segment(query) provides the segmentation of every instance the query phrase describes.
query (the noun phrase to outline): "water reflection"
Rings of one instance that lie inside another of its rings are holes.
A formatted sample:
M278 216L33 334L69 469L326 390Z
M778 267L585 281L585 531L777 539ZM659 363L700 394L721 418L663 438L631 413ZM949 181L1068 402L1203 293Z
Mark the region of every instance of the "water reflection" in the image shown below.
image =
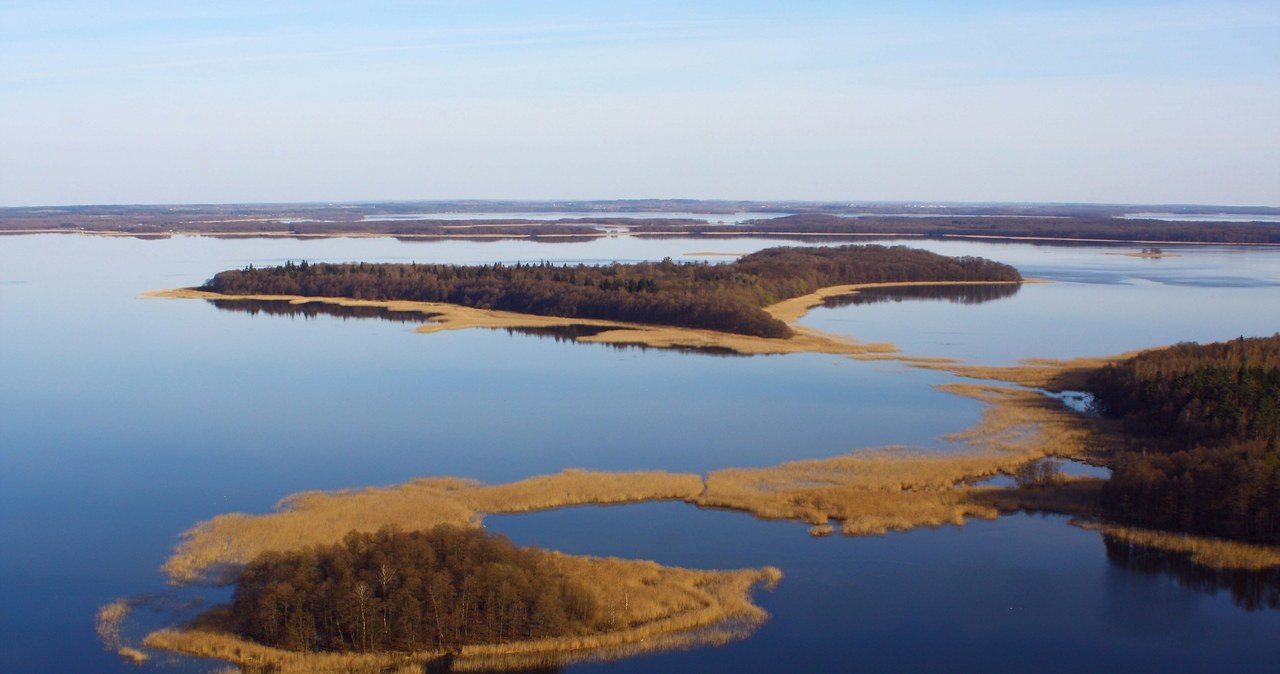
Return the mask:
M533 327L511 327L503 328L508 334L530 336L552 340L556 342L579 343L580 338L596 336L613 328L580 324ZM590 342L588 343L620 350L653 350L670 351L719 357L734 357L749 358L754 354L745 354L721 347L667 346L656 346L640 343Z
M1180 587L1214 595L1220 590L1229 590L1235 605L1249 611L1280 608L1280 569L1257 571L1217 569L1194 563L1187 554L1168 551L1141 545L1111 536L1104 536L1107 558L1113 564L1128 571L1150 574L1163 574L1175 580Z
M888 302L917 301L943 301L956 304L974 305L1011 297L1019 292L1022 284L982 284L980 285L928 285L866 288L858 293L827 298L823 303L823 307L832 308L874 304Z
M400 323L428 323L436 313L394 310L380 306L356 306L314 302L295 303L289 300L236 299L232 300L210 299L209 302L221 311L240 312L255 315L298 317L313 319L324 315L344 319L374 319ZM531 336L560 342L577 343L580 338L596 336L612 328L580 324L555 326L527 327L510 327L502 328L507 334ZM751 357L726 348L681 346L659 347L636 343L592 343L620 350L647 350L652 349L721 357Z
M212 299L208 301L221 311L242 312L254 315L301 317L312 319L322 316L330 316L344 319L375 319L403 323L426 323L436 314L408 311L398 311L379 306L359 306L341 305L317 302L294 303L288 300L224 300Z

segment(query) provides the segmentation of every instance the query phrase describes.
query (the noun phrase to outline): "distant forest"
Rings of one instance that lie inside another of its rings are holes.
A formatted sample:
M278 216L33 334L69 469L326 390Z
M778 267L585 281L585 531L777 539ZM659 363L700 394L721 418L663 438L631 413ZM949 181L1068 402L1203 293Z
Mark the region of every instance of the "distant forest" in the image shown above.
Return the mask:
M534 548L518 548L504 537L487 535L483 530L441 525L429 531L402 532L391 528L372 533L350 532L341 543L287 552L266 552L249 564L238 577L229 619L238 633L261 643L295 651L368 652L434 650L455 651L464 645L499 643L594 632L598 609L590 592L554 568L547 552Z
M515 237L558 241L585 241L607 234L604 230L623 231L634 236L695 238L700 237L765 236L807 240L907 236L938 238L957 236L1046 239L1081 239L1116 242L1280 244L1280 224L1273 221L1235 222L1170 221L1121 217L1137 210L1153 210L1190 218L1228 213L1237 217L1275 217L1280 211L1275 207L1135 206L1075 204L943 204L665 200L524 202L480 201L132 206L89 206L0 208L0 233L39 232L122 232L143 238L161 238L177 233L200 233L226 237L384 235L416 240L447 237L488 241ZM793 214L734 223L723 222L742 213Z
M887 233L914 235L932 238L955 236L1005 238L1079 239L1106 241L1142 241L1180 243L1280 244L1280 224L1263 222L1170 222L1159 220L1119 219L1111 217L1000 217L992 216L915 218L887 216L847 217L825 214L802 214L765 220L748 221L740 227L745 231L755 233L857 234L864 235Z
M1103 492L1104 509L1113 519L1137 525L1269 543L1280 542L1280 335L1267 338L1245 338L1210 345L1184 344L1143 354L1095 373L1088 384L1100 414L1122 420L1127 433L1134 437L1133 446L1114 460L1112 476Z
M572 318L600 319L707 329L770 338L790 337L790 328L763 310L766 305L839 284L929 281L1020 282L1022 277L1014 267L977 257L949 257L906 247L867 246L768 248L726 264L660 262L595 266L536 264L458 266L434 264L303 263L220 272L200 289L230 295L262 294L442 302L472 307Z

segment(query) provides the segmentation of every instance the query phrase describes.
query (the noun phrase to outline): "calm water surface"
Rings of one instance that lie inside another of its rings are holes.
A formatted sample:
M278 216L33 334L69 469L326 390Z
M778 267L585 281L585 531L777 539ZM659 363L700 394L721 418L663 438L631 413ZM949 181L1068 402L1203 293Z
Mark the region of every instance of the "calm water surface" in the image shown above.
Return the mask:
M178 238L157 240L49 235L0 238L0 529L9 543L0 552L0 580L6 592L0 667L4 671L137 671L101 649L93 634L93 611L114 598L166 590L158 569L184 528L222 512L267 512L278 499L294 491L398 483L420 475L460 475L500 482L571 467L697 471L836 455L860 447L902 443L948 451L940 436L973 423L979 406L932 390L948 376L826 356L736 358L576 344L488 330L416 335L412 324L327 317L280 317L222 311L205 302L139 299L145 290L195 285L222 269L302 259L445 262L595 262L684 259L689 251L746 253L777 242L753 239L700 241L611 239L569 244L437 242L405 243L387 239L296 241ZM1071 670L1158 662L1163 670L1196 671L1202 663L1264 663L1276 655L1277 612L1239 610L1228 593L1185 589L1171 576L1134 573L1108 561L1101 538L1052 518L1023 518L867 539L808 539L804 527L667 503L620 508L585 508L489 520L520 542L598 554L620 554L700 567L781 566L788 578L762 601L775 617L752 639L722 647L579 668L628 670L920 669L939 664ZM909 352L1001 363L1023 356L1094 355L1185 340L1275 333L1280 309L1280 251L1202 247L1159 261L1104 254L1122 250L914 242L947 254L986 255L1057 283L1027 286L1014 296L973 305L929 301L880 303L815 310L808 324L902 346ZM129 627L132 637L172 615L142 611ZM163 667L204 672L212 665L182 659ZM225 594L198 588L181 594L218 598Z

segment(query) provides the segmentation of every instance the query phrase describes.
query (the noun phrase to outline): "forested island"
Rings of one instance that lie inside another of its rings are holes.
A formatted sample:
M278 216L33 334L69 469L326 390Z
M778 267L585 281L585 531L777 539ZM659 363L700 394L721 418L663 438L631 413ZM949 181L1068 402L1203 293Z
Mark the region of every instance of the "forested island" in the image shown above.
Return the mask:
M850 245L830 248L781 247L762 250L726 264L660 262L604 265L502 264L465 266L432 264L302 263L219 272L199 289L224 295L275 295L434 302L539 315L629 322L705 329L766 338L791 337L791 328L764 310L766 306L834 285L911 282L981 282L1020 283L1023 277L1011 266L978 257L950 257L902 246Z
M1185 344L1148 352L1097 371L1087 383L1099 412L1122 421L1131 446L1114 457L1112 475L1102 492L1103 505L1109 518L1134 525L1272 544L1280 541L1280 335L1264 338L1245 338L1207 345Z
M486 534L482 529L440 525L427 531L401 531L388 527L373 533L351 532L339 543L298 550L262 553L239 574L227 621L237 633L263 644L296 651L457 651L464 645L489 644L590 634L608 623L588 589L557 571L548 553L536 548L518 548L505 537Z

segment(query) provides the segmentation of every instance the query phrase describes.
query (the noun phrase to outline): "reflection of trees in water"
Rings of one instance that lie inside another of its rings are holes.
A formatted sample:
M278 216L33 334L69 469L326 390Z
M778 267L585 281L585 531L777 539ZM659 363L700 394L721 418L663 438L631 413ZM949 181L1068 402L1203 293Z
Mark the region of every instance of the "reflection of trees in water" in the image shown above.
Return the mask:
M858 293L827 298L822 306L833 308L855 305L863 305L887 302L918 301L944 301L961 304L973 305L1015 296L1021 288L1021 284L1010 283L1004 284L952 285L931 285L865 288Z
M1257 571L1216 569L1194 563L1187 554L1167 551L1137 544L1110 536L1103 536L1108 560L1126 570L1152 574L1161 573L1173 578L1181 587L1211 594L1223 589L1229 590L1236 605L1249 611L1280 608L1280 569Z
M330 316L345 319L373 319L404 323L429 323L433 314L391 310L378 306L350 306L315 302L293 303L288 300L224 300L210 299L210 303L220 310L247 313L251 315L302 317L309 319L321 316ZM509 334L517 334L553 340L557 342L576 342L579 338L597 335L612 328L579 324L536 327L514 327L502 328ZM593 343L621 350L660 348L664 350L715 356L746 356L728 349L711 347L654 347L642 344L632 344L599 342Z
M409 311L395 311L379 306L349 306L316 302L310 302L294 304L287 300L213 300L207 300L220 310L249 313L251 315L263 314L273 316L301 316L308 319L320 316L331 316L346 319L377 319L405 323L429 323L432 314L420 313Z
M583 343L577 342L578 338L595 336L612 329L607 327L577 324L534 327L510 327L502 328L509 334L516 334L554 340L556 342ZM623 350L633 349L646 350L652 349L724 357L748 357L752 354L745 354L721 347L699 347L679 346L661 347L638 343L591 342L585 344L598 345Z

